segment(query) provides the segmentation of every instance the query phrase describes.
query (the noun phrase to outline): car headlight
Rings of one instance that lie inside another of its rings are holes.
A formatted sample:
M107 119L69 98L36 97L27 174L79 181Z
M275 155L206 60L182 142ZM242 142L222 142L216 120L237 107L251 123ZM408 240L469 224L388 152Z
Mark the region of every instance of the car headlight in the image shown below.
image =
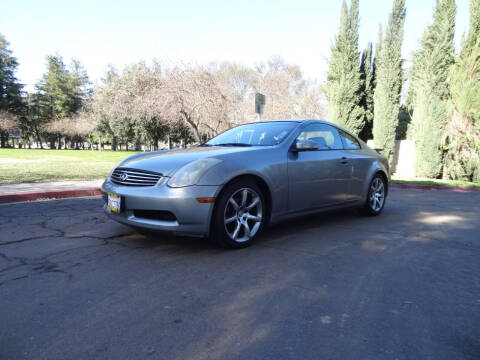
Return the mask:
M212 158L207 158L194 161L185 165L175 172L168 182L167 185L171 187L183 187L188 186L195 185L206 172L207 170L223 161L218 159Z

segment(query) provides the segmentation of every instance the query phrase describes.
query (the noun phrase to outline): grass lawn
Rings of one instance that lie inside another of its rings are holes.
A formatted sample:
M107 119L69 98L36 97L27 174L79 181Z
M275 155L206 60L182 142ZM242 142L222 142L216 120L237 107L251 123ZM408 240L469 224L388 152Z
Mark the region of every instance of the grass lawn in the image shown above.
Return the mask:
M472 188L480 188L480 183L476 182L472 182L449 180L436 179L420 178L408 178L398 177L392 176L391 183L400 184L426 185L441 186L459 187Z
M0 184L6 184L28 182L43 182L67 180L93 180L105 178L106 176L116 164L125 158L136 153L132 151L115 151L57 150L0 149ZM392 177L392 183L400 184L433 185L447 186L480 188L480 183L474 183L459 181L453 181L433 179L427 179Z
M27 182L43 182L67 180L92 180L104 178L116 164L125 158L136 153L132 151L100 151L76 150L6 149L0 149L0 184L18 183Z

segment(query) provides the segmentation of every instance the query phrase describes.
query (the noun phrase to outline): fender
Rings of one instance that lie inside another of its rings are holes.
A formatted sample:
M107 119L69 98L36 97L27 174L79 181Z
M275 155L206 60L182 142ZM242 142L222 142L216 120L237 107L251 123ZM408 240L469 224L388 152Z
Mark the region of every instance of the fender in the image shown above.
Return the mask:
M368 171L363 185L362 198L362 202L366 201L367 199L368 190L371 182L373 178L377 173L381 173L385 176L387 181L386 182L387 186L385 195L388 196L388 186L390 179L390 175L387 166L378 161L374 161Z

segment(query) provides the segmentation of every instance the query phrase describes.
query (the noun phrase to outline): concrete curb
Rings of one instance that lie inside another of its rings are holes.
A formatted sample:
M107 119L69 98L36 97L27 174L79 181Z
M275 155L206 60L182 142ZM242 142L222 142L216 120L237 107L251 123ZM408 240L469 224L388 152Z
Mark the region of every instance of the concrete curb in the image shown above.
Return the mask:
M5 195L0 195L0 204L30 201L44 199L52 199L69 198L91 196L97 196L103 194L99 188L90 188L88 189L77 189L73 190L53 191L26 193L11 194Z
M30 201L39 200L50 199L73 198L78 197L97 196L102 194L100 188L90 188L88 189L81 189L57 191L51 191L28 193L20 193L16 194L0 195L0 204ZM431 190L444 190L468 192L480 192L480 188L453 187L430 185L420 185L398 184L389 184L390 188L408 189Z
M404 184L400 184L390 183L389 186L391 188L410 189L431 190L448 190L452 191L473 192L480 192L480 188L458 187L445 186L433 185L422 185Z

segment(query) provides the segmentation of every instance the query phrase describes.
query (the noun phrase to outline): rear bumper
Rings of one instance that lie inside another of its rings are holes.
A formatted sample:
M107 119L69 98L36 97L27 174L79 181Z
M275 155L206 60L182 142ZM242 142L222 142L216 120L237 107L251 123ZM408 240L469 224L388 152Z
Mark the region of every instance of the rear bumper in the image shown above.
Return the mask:
M213 210L213 203L199 203L196 198L205 197L215 197L219 189L219 186L190 186L182 188L170 188L166 184L150 187L136 187L116 185L106 180L102 186L102 192L115 194L121 196L122 200L122 210L120 214L115 213L111 211L104 204L104 210L107 215L114 220L129 226L167 232L177 235L204 236L208 236L210 231L210 221ZM135 215L135 210L142 210L165 211L171 212L176 219L160 220L140 217Z

